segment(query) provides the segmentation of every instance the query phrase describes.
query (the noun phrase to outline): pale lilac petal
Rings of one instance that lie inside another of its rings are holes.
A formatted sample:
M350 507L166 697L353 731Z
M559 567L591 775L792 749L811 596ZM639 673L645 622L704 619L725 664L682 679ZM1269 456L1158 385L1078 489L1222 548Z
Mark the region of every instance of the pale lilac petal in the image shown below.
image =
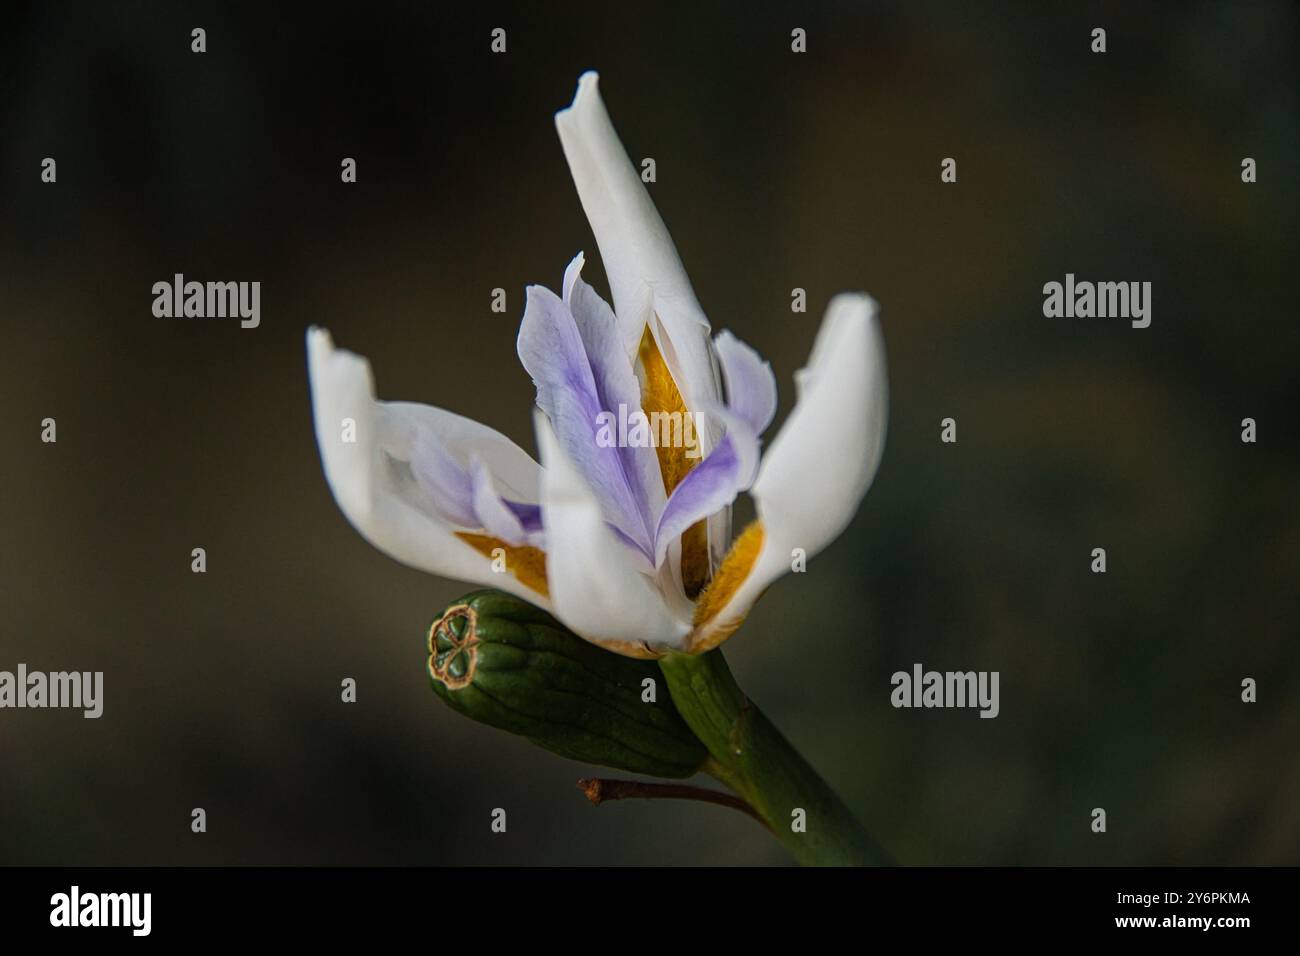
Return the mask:
M543 527L541 509L540 505L536 504L518 502L503 498L502 500L506 507L510 509L526 533L531 535L541 531Z
M443 449L466 470L471 453L486 464L497 486L505 496L520 501L537 501L540 487L540 466L514 442L504 435L473 420L436 407L406 402L387 402L381 404L393 414L388 416L394 432L394 441L404 449L403 460L409 461L420 436L435 436Z
M683 478L667 501L656 531L656 566L663 561L670 544L695 523L728 507L740 492L746 489L753 483L759 462L759 441L746 419L716 407L712 413L726 426L726 434L712 452Z
M737 495L753 484L758 464L759 446L758 437L774 417L777 399L775 378L769 365L750 347L725 330L716 337L715 344L727 388L727 408L723 411L714 406L712 415L705 415L706 424L726 423L727 434L708 456L674 490L661 516L656 533L656 559L662 561L671 541L700 519L709 518L711 538L718 520L726 521L729 507ZM719 539L718 546L710 549L719 558L725 547L725 539Z
M771 423L777 408L777 389L775 377L770 365L760 357L756 351L727 331L723 331L714 340L726 386L727 406L731 412L747 422L755 434L761 435Z
M540 546L541 530L540 506L534 503L512 501L502 496L490 468L479 454L469 454L468 465L454 454L436 434L417 425L410 441L410 471L428 506L446 522L465 531L483 531L512 545L529 544Z
M612 309L580 275L585 260L581 251L566 269L564 301L573 317L589 359L597 391L604 409L618 416L620 408L625 408L629 416L641 411L641 387L632 363L623 351L616 319ZM663 508L665 494L657 454L651 445L621 447L620 457L634 495L643 505L642 511L650 518Z
M566 303L541 286L528 287L527 305L518 340L519 358L537 386L537 402L550 421L567 456L576 464L599 502L607 521L635 544L648 561L652 553L652 515L656 513L654 477L645 467L644 449L603 447L596 441L602 412L618 416L620 402L628 414L640 410L639 391L607 306L601 311L576 273L582 266L578 259L564 282L580 315L576 315Z
M513 546L528 544L528 535L515 513L508 507L494 487L491 476L486 466L476 458L471 464L468 475L472 486L472 505L477 524L489 535Z
M520 502L504 497L497 488L497 481L485 463L475 455L466 474L472 485L472 500L475 522L474 527L513 546L529 545L545 550L545 545L540 504Z
M423 429L418 429L410 446L410 469L418 487L426 493L432 506L442 518L452 524L465 529L477 528L472 481L463 464L452 455L437 436Z

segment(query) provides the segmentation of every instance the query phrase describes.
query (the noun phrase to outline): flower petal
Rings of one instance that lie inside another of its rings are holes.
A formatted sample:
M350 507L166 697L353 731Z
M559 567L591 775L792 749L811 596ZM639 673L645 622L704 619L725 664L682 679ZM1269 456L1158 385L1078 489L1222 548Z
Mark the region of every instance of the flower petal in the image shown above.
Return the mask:
M662 563L671 543L699 520L706 518L731 505L737 495L752 484L759 461L759 440L747 420L720 407L714 407L712 414L726 425L726 434L714 450L687 474L670 495L657 527L655 561L656 567Z
M771 423L777 407L777 388L774 374L769 363L763 360L754 349L724 330L714 340L726 387L726 403L731 412L745 420L755 435L761 435Z
M736 629L758 596L774 580L789 570L796 547L811 558L838 536L851 521L880 464L886 428L888 396L884 351L873 299L863 294L841 294L832 299L806 368L795 375L800 397L763 459L752 490L759 518L739 538L697 606L696 629L690 641L692 652L708 650Z
M606 410L618 414L620 407L625 407L629 415L642 409L641 387L632 363L622 350L616 318L612 309L580 275L586 260L581 251L566 269L564 301L573 317L590 361L597 392ZM652 444L622 446L619 453L633 493L642 503L646 517L657 515L666 500L657 457Z
M830 303L808 365L796 375L798 397L795 407L765 455L752 491L771 546L802 547L810 557L823 549L848 526L876 473L882 456L887 423L888 395L884 346L876 316L876 303L864 294L838 294Z
M503 495L519 501L534 502L538 500L541 468L531 456L505 435L476 421L440 408L417 403L397 402L380 402L380 407L386 410L386 420L392 424L392 441L408 452L422 444L422 438L436 442L466 469L474 458L481 460L488 468Z
M556 126L582 204L596 238L609 282L627 356L635 356L644 330L649 323L658 341L688 408L693 411L719 398L719 383L709 341L709 323L699 305L667 229L615 131L599 92L596 72L583 73L572 106L556 114ZM657 315L659 328L651 319Z
M599 502L566 452L545 416L535 415L539 447L544 467L542 512L548 548L547 573L553 613L569 628L591 642L626 656L653 657L663 654L659 647L677 647L690 629L686 622L671 614L655 585L632 565L632 551L605 522Z
M416 479L411 463L418 449L431 447L470 448L492 471L498 483L520 497L535 498L540 484L540 469L525 452L506 437L482 425L440 409L406 403L377 403L369 362L351 352L336 350L327 331L314 327L306 333L315 430L326 478L340 508L356 530L374 546L402 563L434 574L498 587L549 609L545 595L507 574L494 574L490 560L460 537L444 513L464 503L435 502L431 487Z
M471 497L474 520L470 527L482 528L488 535L514 546L544 547L544 535L541 527L539 506L512 502L502 497L495 487L491 473L482 460L475 457L470 466L468 475L471 485Z
M480 526L475 507L473 481L463 462L457 460L432 431L417 429L410 447L410 469L415 481L428 496L434 508L447 523L463 528L475 528Z
M632 368L618 343L613 315L585 284L575 273L581 268L581 254L566 273L565 287L578 311L544 287L530 286L527 291L527 304L518 339L519 358L537 386L537 404L548 417L567 456L573 460L596 496L607 520L638 547L648 564L653 552L653 525L664 495L650 448L621 447L598 439L603 415L629 415L640 410L639 391Z
M777 396L775 377L770 366L754 350L726 330L714 338L715 349L726 386L727 407L748 423L749 430L756 438L769 426L776 410ZM717 511L708 518L708 544L709 560L713 571L721 567L731 540L730 499L726 508ZM747 477L743 484L737 484L736 491L747 489L754 476L746 471ZM708 434L708 428L700 430Z

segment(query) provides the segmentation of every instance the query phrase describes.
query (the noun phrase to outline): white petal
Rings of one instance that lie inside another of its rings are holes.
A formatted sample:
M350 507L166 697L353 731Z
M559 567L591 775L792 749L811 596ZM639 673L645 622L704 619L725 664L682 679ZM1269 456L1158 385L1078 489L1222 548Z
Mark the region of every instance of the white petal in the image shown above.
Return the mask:
M596 499L564 452L545 417L540 412L534 415L543 468L542 514L547 544L547 574L553 613L571 630L593 643L631 656L654 656L644 646L679 646L690 625L671 614L652 580L635 569L631 551L606 524Z
M804 548L809 557L823 549L849 525L876 472L882 455L887 421L888 394L884 350L873 299L861 294L838 294L830 303L807 366L796 374L798 402L763 458L752 492L769 540Z
M849 525L880 464L886 428L888 397L884 350L873 299L861 294L841 294L832 299L806 368L797 373L798 402L764 456L751 492L762 529L762 545L747 576L692 640L692 648L711 646L709 632L734 626L771 582L790 570L793 550L799 548L811 559Z
M409 460L422 429L433 428L449 447L474 452L492 471L498 483L524 500L535 500L540 477L538 466L513 442L491 429L440 409L406 403L388 404L376 402L369 362L353 353L335 349L328 331L313 327L307 334L309 371L316 434L326 478L340 508L356 530L374 546L400 562L434 574L500 588L547 608L547 600L509 575L493 573L490 560L460 539L410 473ZM355 442L344 441L344 420L355 422Z
M628 355L635 356L646 322L656 314L663 329L655 331L659 346L689 410L720 399L717 369L711 352L709 323L699 305L667 229L615 131L599 93L597 73L588 72L582 75L572 106L557 113L556 124L579 196L596 238L606 272Z

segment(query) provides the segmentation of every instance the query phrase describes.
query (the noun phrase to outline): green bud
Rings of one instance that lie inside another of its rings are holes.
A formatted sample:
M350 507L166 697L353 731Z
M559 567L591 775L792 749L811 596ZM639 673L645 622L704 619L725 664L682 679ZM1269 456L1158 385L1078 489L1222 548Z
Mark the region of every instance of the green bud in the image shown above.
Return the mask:
M479 590L451 604L430 627L428 668L435 693L455 710L479 722L526 737L539 746L571 759L642 774L673 778L689 777L700 770L709 754L676 710L657 663L625 657L602 649L578 637L545 612L513 596L494 590Z

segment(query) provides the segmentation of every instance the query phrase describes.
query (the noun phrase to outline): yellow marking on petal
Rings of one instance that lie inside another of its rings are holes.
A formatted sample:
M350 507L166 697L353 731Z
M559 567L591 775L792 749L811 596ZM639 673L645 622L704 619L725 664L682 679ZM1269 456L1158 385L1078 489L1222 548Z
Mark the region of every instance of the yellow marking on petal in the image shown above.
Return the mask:
M736 538L713 578L696 602L693 623L697 630L707 624L727 606L751 572L761 550L764 538L764 531L761 521L755 520ZM739 625L738 621L722 626L726 633L715 644L731 634Z
M659 420L654 417L657 412L662 416L682 415L683 429L687 411L684 401L660 351L648 324L639 345L639 357L644 373L642 396L642 409L651 422ZM670 494L700 459L686 457L685 441L678 446L660 441L658 432L652 433L666 493Z
M647 324L640 343L638 355L643 371L642 409L649 421L666 494L670 494L701 459L687 456L686 441L664 441L664 431L684 439L690 414L654 338L652 331ZM683 588L687 597L694 600L707 584L710 572L707 525L703 519L684 531L682 537L681 569ZM654 423L679 422L677 430L672 431L665 425L655 429ZM690 431L698 437L692 422Z
M494 558L493 552L498 548L503 550L506 570L527 587L544 597L549 597L546 572L546 553L540 549L530 546L512 546L493 536L458 531L454 534L489 559Z

